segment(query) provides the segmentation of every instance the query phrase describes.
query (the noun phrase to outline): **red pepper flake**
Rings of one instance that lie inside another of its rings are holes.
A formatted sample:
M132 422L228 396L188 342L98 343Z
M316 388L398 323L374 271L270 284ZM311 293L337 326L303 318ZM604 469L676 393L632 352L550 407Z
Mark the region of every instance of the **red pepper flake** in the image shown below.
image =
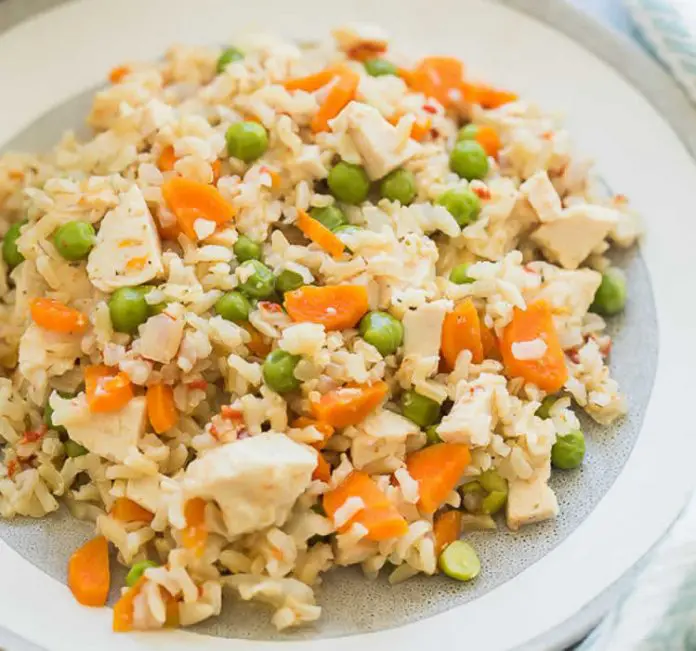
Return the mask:
M20 468L19 463L16 459L11 459L7 464L7 471L9 479L13 479L16 474Z
M208 386L208 382L203 379L197 379L186 384L189 389L195 389L206 390Z
M430 131L431 138L435 139L439 137L440 133L438 129L432 128Z
M435 114L437 113L437 109L433 106L429 104L425 104L424 106L423 104L423 110L431 114Z
M281 313L283 310L280 304L274 302L268 301L260 301L258 305L262 309L268 312L273 313Z
M243 412L236 408L232 407L228 405L221 406L221 414L222 418L235 421L243 420Z
M20 443L33 443L39 441L45 434L48 428L44 425L42 425L36 430L26 431L21 439Z
M491 192L487 186L481 186L477 185L469 189L471 189L481 200L487 200L491 199Z

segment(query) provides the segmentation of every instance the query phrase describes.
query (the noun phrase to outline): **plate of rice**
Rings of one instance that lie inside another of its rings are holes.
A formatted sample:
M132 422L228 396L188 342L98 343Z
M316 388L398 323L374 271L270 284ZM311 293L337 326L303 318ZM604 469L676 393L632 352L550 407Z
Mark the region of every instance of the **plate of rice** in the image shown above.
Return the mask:
M694 308L688 292L695 229L687 217L695 199L696 166L684 143L696 117L661 70L560 2L541 11L530 1L354 2L336 6L305 0L290 5L126 1L64 3L0 35L0 245L0 568L5 576L0 625L43 648L277 648L277 641L305 649L414 648L459 639L483 649L558 648L575 640L599 614L603 595L661 537L678 514L690 485L693 424L688 414ZM52 613L38 628L36 611Z

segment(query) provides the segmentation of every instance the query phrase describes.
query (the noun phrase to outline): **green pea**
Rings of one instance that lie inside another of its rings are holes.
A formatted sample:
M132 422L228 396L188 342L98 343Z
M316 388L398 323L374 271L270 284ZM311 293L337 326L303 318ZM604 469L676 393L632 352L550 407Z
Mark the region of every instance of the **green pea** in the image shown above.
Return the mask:
M374 311L366 314L361 320L359 326L359 331L364 340L375 347L383 357L394 354L403 341L404 333L404 329L402 323L390 314L385 312L378 311Z
M64 443L64 447L67 457L74 458L82 456L88 453L87 449L78 443L74 441L69 439Z
M67 431L64 426L56 425L53 421L53 415L54 411L49 402L47 402L44 409L43 420L44 424L50 429L54 430L60 434L67 434Z
M150 315L150 309L148 304L145 299L146 292L143 289L135 287L125 287L119 289L114 292L109 300L108 305L113 328L118 332L130 334L137 332L138 327L146 321Z
M464 495L472 494L475 495L481 495L485 493L483 488L479 481L474 480L468 482L464 484L460 487L460 492Z
M21 234L20 229L24 222L12 224L5 235L2 242L2 255L5 262L10 269L12 269L20 264L25 258L19 251L17 247L17 240Z
M445 192L437 199L437 203L447 209L461 227L464 227L476 221L481 211L481 203L479 197L468 189L460 188L453 188Z
M347 224L347 220L342 210L335 205L330 205L323 207L315 207L310 210L310 216L314 219L318 221L327 228L332 231L334 231L338 228Z
M398 69L396 65L391 62L381 58L372 58L364 61L363 64L366 71L370 76L376 77L388 75L398 75Z
M468 275L469 264L460 264L453 268L450 274L449 278L450 282L460 285L473 283L475 280Z
M506 480L494 469L490 469L480 474L478 481L485 491L490 493L495 492L499 492L508 493L508 485Z
M550 411L554 404L556 403L557 399L554 395L549 395L544 398L541 403L540 407L536 410L535 415L543 419L548 419L550 416Z
M462 581L469 581L475 578L481 571L480 561L474 549L467 543L461 540L455 540L444 548L439 557L438 564L441 570L449 577Z
M330 190L333 196L338 200L350 204L359 204L367 198L370 188L370 182L366 172L361 166L341 161L330 170L327 181Z
M571 469L576 468L581 465L586 451L585 438L583 432L579 430L574 430L566 434L558 436L552 448L551 455L551 461L554 467L561 469Z
M242 263L241 268L250 270L253 272L244 282L239 285L239 290L251 298L262 299L270 297L274 294L276 280L274 275L270 269L258 260L249 260Z
M233 246L233 251L237 259L240 263L249 260L260 260L262 255L262 245L241 234Z
M432 445L443 442L442 440L437 432L437 425L432 425L425 428L426 440L426 445Z
M146 560L135 563L130 569L126 577L126 583L128 587L133 587L141 578L146 570L150 568L154 568L159 566L159 564L150 560Z
M247 163L254 161L263 155L268 147L268 134L265 128L259 123L252 121L243 121L232 124L228 129L226 135L227 148L229 156L237 158Z
M468 180L480 179L484 179L488 173L489 169L488 157L484 149L478 142L471 140L460 140L455 145L450 155L450 169L459 176Z
M401 402L402 412L404 416L423 428L430 426L437 422L440 414L440 405L435 401L412 390L408 390L402 394Z
M482 500L481 507L481 511L485 514L492 515L500 511L506 504L508 496L508 492L496 491L492 491Z
M459 131L457 135L457 141L466 140L476 140L478 134L479 128L476 124L471 123L462 127Z
M612 316L617 314L623 310L625 306L627 295L627 290L625 277L622 271L616 268L610 268L603 274L601 283L595 295L594 300L590 309L593 311L606 316Z
M415 177L409 170L403 169L396 169L389 173L380 183L380 193L382 197L391 201L397 201L404 205L409 205L415 197L417 192Z
M223 72L230 63L244 59L244 54L236 48L230 47L223 51L218 59L216 66L216 72L219 74Z
M294 371L301 358L297 355L293 355L281 349L276 349L267 356L262 366L262 372L265 383L274 391L278 393L284 393L294 391L300 387L300 382L294 375Z
M252 307L248 299L240 291L231 291L226 293L217 300L214 306L215 312L224 319L234 322L243 322L248 320Z
M302 274L286 269L281 272L276 279L276 290L282 294L297 289L305 284Z
M67 260L72 261L85 260L92 249L96 241L96 234L94 228L90 223L79 221L72 221L64 224L58 228L53 238L53 242L59 254Z

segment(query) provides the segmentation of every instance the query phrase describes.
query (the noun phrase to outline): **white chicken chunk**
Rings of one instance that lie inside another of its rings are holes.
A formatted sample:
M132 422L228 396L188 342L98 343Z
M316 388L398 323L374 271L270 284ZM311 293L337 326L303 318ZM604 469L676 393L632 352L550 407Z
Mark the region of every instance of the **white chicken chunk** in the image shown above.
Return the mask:
M35 324L31 323L21 337L19 345L18 358L19 372L33 384L37 389L43 387L49 377L62 375L74 367L75 362L81 353L81 336L49 331Z
M199 497L215 501L219 507L230 536L248 533L273 525L280 526L285 522L294 503L310 483L312 473L317 464L316 452L307 446L293 442L287 435L269 432L223 445L211 450L189 465L183 479L183 490L186 498Z
M534 241L541 246L546 257L561 264L565 269L576 269L604 240L617 221L616 211L602 206L586 204L582 204L566 208L558 219L541 225L531 236Z
M445 316L453 307L452 301L446 300L437 300L405 313L403 320L404 332L404 357L412 356L431 357L439 355L441 342L442 326Z
M134 343L134 350L147 359L165 364L171 362L177 354L183 338L185 323L183 318L171 315L165 312L151 317L139 328L140 338Z
M403 137L397 128L389 123L377 109L366 104L351 101L337 118L339 125L345 120L346 130L361 157L366 171L371 180L380 179L393 170L401 166L417 154L421 147L407 135Z
M550 180L546 171L538 171L520 186L520 192L527 200L534 210L539 220L543 223L554 221L560 217L563 209L560 197Z
M119 411L96 413L90 412L84 392L73 399L64 399L54 391L49 400L53 412L52 419L54 423L65 427L70 438L92 452L112 461L123 463L138 445L138 441L145 431L147 418L145 397L134 397Z
M506 515L508 528L515 531L524 525L539 522L555 517L558 512L558 504L556 496L552 489L547 484L550 474L550 465L548 464L543 468L538 470L536 474L529 480L516 479L509 482L509 490Z
M149 282L163 273L163 265L160 241L156 226L139 188L135 186L121 196L119 206L108 212L100 224L95 245L88 257L87 270L91 283L103 292L111 292L122 287L136 286Z

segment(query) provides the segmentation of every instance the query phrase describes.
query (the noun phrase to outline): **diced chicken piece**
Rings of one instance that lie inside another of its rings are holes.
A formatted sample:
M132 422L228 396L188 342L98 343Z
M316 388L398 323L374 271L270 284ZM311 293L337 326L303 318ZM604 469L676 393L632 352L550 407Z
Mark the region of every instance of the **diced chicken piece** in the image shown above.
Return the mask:
M160 241L156 226L139 188L134 187L122 195L119 206L108 212L100 224L95 246L88 257L87 271L92 284L104 292L111 292L121 287L137 286L148 282L163 274L163 267Z
M185 323L183 318L171 316L165 312L149 318L139 329L140 337L134 344L134 350L147 359L165 364L171 362L177 354L183 338Z
M366 171L371 180L380 179L412 158L420 150L420 145L409 137L403 137L397 128L389 123L374 107L358 102L351 102L336 119L341 123L345 120L346 130L361 157Z
M567 269L575 269L600 245L617 222L616 211L605 207L595 205L585 204L566 208L557 220L541 225L531 236L534 241L541 246L547 258L560 264Z
M49 377L60 376L73 368L81 353L81 336L52 332L31 323L20 339L18 356L19 372L37 388L43 387Z
M381 28L375 25L367 24L351 23L339 27L331 31L338 48L345 52L349 52L359 48L365 48L377 54L385 51L388 46L388 34Z
M457 392L458 396L449 414L445 416L436 431L444 442L461 443L473 447L485 447L490 443L493 432L493 398L497 387L505 389L505 379L501 376L484 373L475 380L458 385Z
M560 217L563 210L561 200L546 171L538 171L520 186L520 192L527 200L534 210L539 220L543 223L554 221Z
M148 476L140 478L128 480L126 486L126 497L130 499L146 509L154 513L159 509L162 501L162 494L160 490L160 476Z
M556 496L547 483L550 475L550 464L541 469L529 480L516 479L509 482L509 490L506 515L508 528L516 531L521 526L546 520L555 517L558 512L558 504Z
M223 445L210 451L190 464L185 473L183 481L183 490L187 498L198 497L215 501L220 509L230 536L252 532L273 525L280 526L285 522L294 503L310 483L312 473L317 463L316 452L307 446L296 443L283 434L269 432Z
M364 420L358 427L358 435L353 438L351 449L351 458L355 467L359 469L366 469L370 472L389 471L400 466L406 452L406 441L409 436L416 435L421 431L413 422L398 414L381 408Z
M54 392L49 399L53 411L52 419L55 424L64 426L67 430L70 438L90 451L114 462L124 462L138 444L140 437L144 434L147 420L145 397L134 397L122 409L113 412L93 413L89 409L84 392L73 399L64 399Z
M452 302L448 300L437 300L405 313L403 320L404 330L404 357L415 356L430 357L439 355L441 341L442 327L445 315L452 309Z

